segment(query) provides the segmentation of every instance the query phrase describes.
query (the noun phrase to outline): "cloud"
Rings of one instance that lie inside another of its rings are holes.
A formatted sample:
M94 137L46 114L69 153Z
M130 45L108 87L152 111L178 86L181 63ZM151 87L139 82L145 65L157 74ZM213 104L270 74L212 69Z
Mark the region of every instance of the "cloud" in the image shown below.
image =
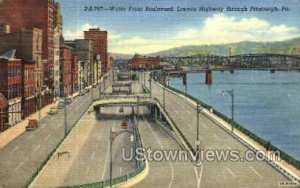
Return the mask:
M80 39L84 38L84 31L90 30L88 29L91 28L96 28L97 26L92 25L88 23L87 23L83 25L78 28L74 31L68 30L64 31L64 36L67 40Z
M86 23L82 25L74 31L68 30L64 31L63 36L64 34L65 39L70 40L79 39L83 39L84 37L84 31L88 31L91 28L100 28L102 30L107 30L105 28L90 24L91 23ZM120 40L121 36L122 35L111 33L113 32L109 32L108 39L108 40L113 41L115 41Z
M174 36L170 36L166 32L166 37L162 39L155 39L142 37L136 35L128 38L116 33L116 31L108 31L109 44L108 44L110 52L121 53L150 53L165 50L171 48L187 45L219 44L234 43L244 41L258 41L267 42L284 40L299 36L300 34L297 28L288 26L283 24L279 25L275 25L265 20L255 17L240 18L233 16L226 16L222 14L218 14L207 18L197 27L189 28L179 31ZM67 30L64 34L66 36L74 38L83 37L83 31L93 27L98 27L90 24L84 24L77 30L73 32Z

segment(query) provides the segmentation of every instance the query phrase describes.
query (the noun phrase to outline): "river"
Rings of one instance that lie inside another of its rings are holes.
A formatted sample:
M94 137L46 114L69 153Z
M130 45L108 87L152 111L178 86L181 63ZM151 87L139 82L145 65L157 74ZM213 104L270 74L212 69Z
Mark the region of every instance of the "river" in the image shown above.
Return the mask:
M187 82L188 86L188 93L206 103L231 118L231 96L227 93L222 94L224 90L229 90L234 89L234 96L235 100L234 105L234 115L235 121L239 123L249 130L266 140L270 140L272 144L300 161L300 72L282 72L278 71L272 74L268 71L258 71L240 70L231 74L227 71L223 72L217 71L213 72L213 81L212 85L205 85L205 73L192 73L188 74ZM170 85L175 88L185 91L182 81L177 78L170 81Z

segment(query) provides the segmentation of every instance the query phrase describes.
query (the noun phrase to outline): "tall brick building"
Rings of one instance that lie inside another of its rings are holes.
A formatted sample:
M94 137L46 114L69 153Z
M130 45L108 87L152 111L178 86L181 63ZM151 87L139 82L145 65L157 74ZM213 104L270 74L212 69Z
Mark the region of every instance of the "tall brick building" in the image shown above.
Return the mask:
M2 0L0 4L0 24L5 24L9 25L11 32L15 32L19 31L23 29L32 29L33 27L41 29L43 31L42 50L42 58L44 63L43 67L44 77L44 83L52 90L54 86L53 81L53 72L54 50L54 32L55 28L62 28L62 21L59 8L59 4L52 0Z
M72 94L78 91L78 66L79 68L78 64L80 63L78 57L78 53L74 52L72 52L72 56L71 69L71 92Z
M67 96L71 94L72 82L71 84L72 78L72 52L70 47L66 46L61 46L60 53L60 92L61 96Z
M0 57L0 86L2 95L8 103L8 107L4 108L5 111L1 111L0 131L3 131L13 125L21 121L21 82L22 84L21 77L21 60L15 58L15 50L11 50L1 56ZM3 98L2 101L3 104Z
M35 78L35 62L33 61L22 61L22 92L21 90L22 96L22 117L23 119L27 117L33 113L37 110L37 103L38 103L36 95Z
M16 32L4 33L0 36L0 54L2 54L11 49L16 49L16 58L22 59L26 61L35 62L35 87L37 88L41 87L43 83L42 78L42 73L43 75L42 68L42 30L35 28L31 28L33 29L21 30Z
M101 67L101 73L97 72L98 74L98 79L109 70L107 68L108 63L107 50L107 31L102 31L98 28L92 28L94 29L89 29L89 31L84 31L84 39L89 39L93 41L94 60L99 60L98 58L100 55ZM97 80L93 81L96 82L96 81ZM99 63L98 61L97 63Z

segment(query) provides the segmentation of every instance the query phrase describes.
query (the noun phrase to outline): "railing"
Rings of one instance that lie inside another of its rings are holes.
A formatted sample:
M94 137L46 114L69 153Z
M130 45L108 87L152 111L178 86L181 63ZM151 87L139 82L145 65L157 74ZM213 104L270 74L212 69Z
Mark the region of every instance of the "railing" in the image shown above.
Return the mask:
M194 155L196 152L185 136L182 132L178 127L175 122L174 122L172 118L169 118L171 122L169 123L172 123L174 126L176 130L182 138L187 146L188 146L188 148ZM162 105L158 99L156 98L153 99L161 106L162 110L163 109ZM165 116L171 117L165 109L164 112L167 115ZM174 130L170 127L173 132Z
M240 130L240 131L248 136L252 139L260 144L260 145L265 146L268 144L269 150L272 151L276 151L280 152L280 158L285 161L299 170L300 170L300 161L298 160L297 160L288 154L282 151L265 140L261 138L247 129L243 127L243 126L236 122L232 122L232 120L220 112L214 109L213 112L216 115L222 119L226 122L233 125L236 129ZM212 107L203 102L196 98L182 91L172 87L168 86L161 82L159 83L163 85L163 86L171 90L187 97L191 99L202 106L203 107L208 110L212 109Z

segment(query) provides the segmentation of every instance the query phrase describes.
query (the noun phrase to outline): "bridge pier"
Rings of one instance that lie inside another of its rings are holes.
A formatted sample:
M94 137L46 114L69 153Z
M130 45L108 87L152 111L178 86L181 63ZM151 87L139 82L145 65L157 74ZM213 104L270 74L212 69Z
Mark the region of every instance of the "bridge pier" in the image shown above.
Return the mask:
M210 70L206 70L205 80L205 84L209 85L212 84L212 71Z
M187 84L187 80L186 76L187 75L183 76L183 85L186 85Z
M275 73L275 69L273 68L271 68L270 71L270 73Z
M230 73L233 74L234 73L234 69L230 69Z

